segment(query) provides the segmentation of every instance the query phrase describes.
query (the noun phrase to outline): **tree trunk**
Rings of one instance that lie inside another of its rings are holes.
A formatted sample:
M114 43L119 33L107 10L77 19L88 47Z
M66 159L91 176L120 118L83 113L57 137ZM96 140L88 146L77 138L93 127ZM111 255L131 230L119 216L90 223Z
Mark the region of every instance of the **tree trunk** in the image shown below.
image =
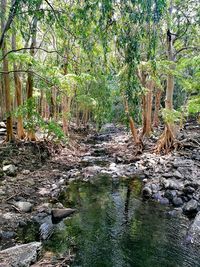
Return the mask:
M151 80L149 80L148 82L147 80L146 87L148 88L148 92L146 94L143 98L143 128L142 135L145 136L150 136L150 134L152 130L152 95L154 84L155 83Z
M129 109L128 102L124 97L125 113L127 114L129 121L129 123L133 139L135 144L137 145L141 144L141 141L137 132L137 129L136 129L134 121L132 117L129 112Z
M5 103L4 99L5 101L4 86L3 81L3 77L1 74L0 79L0 120L2 120L3 122L5 111Z
M159 115L160 105L162 92L159 88L156 92L155 99L155 105L154 112L153 125L154 127L158 127L160 122L159 117Z
M13 141L14 139L12 124L11 105L10 85L10 83L8 71L9 71L8 66L8 62L7 57L4 57L7 53L6 40L5 38L2 45L2 55L4 58L3 61L3 71L5 72L3 75L4 83L5 95L6 113L6 122L7 132L6 141ZM1 28L2 32L3 32L5 24L5 20L6 8L7 4L6 0L1 0L1 10L3 11L1 15Z
M34 108L33 105L33 89L34 83L33 78L33 74L30 70L28 73L27 84L27 101L29 102L30 106L30 110L28 113L28 120L31 120L32 114L31 110ZM35 54L36 41L37 35L37 29L38 19L36 15L33 20L32 29L32 36L30 54L33 58ZM28 128L27 139L31 141L36 141L35 131L34 126L32 125L33 127ZM40 0L36 8L39 8L41 4L41 2Z
M165 126L165 129L163 133L160 137L157 144L157 152L159 153L162 151L166 153L168 153L171 149L175 147L175 138L176 138L175 134L176 134L174 125L173 123L169 123L167 122ZM165 106L166 109L171 110L173 109L173 102L174 82L174 77L172 74L168 74L167 81L166 95ZM172 62L174 62L173 48L173 44L172 35L169 28L168 28L167 33L167 40L168 60ZM170 11L171 13L171 8ZM173 69L173 64L172 68Z
M22 83L20 78L17 72L14 72L14 79L15 87L16 103L18 109L22 104ZM19 139L23 139L25 138L25 134L23 126L23 120L21 115L18 115L17 120L17 135ZM15 50L16 50L16 33L13 29L12 40L12 49ZM17 66L14 62L13 67L14 71L17 71Z

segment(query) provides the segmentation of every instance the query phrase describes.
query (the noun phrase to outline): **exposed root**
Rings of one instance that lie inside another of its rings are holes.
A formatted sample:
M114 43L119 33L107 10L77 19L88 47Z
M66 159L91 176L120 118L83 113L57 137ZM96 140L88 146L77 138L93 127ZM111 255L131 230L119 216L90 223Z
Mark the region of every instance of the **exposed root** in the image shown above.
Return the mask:
M172 130L170 126L167 124L164 131L160 137L157 143L156 148L156 153L162 153L162 152L166 154L170 152L170 151L174 149L176 150L178 147L180 145L178 139L177 141Z

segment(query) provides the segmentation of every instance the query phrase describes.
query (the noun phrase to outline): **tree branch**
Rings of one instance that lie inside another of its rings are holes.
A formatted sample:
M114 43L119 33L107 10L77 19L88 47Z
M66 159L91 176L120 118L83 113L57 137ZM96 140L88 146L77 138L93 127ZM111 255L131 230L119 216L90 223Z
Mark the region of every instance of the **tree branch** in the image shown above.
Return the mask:
M9 16L4 28L0 38L0 49L1 49L3 44L4 38L6 33L9 29L16 14L20 1L21 0L14 0L10 9ZM5 12L5 10L2 11Z
M14 53L25 50L30 50L32 49L41 50L47 53L57 53L59 56L64 58L58 51L54 50L50 50L50 51L40 47L25 47L23 48L17 49L8 51L0 60L1 61L5 59L5 57L7 57L10 53Z
M176 52L174 55L175 56L181 52L185 50L195 50L200 51L200 47L184 47L182 48L177 51Z

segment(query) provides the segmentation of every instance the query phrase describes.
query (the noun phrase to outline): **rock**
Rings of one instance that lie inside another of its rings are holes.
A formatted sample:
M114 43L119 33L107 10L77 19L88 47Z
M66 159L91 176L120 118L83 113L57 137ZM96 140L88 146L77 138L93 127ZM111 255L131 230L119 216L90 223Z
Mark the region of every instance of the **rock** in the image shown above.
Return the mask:
M174 197L172 201L172 202L175 207L179 207L183 205L183 201L182 198L178 197Z
M30 174L30 170L23 170L22 173L23 175L27 175Z
M7 165L3 166L3 172L4 172L9 176L16 176L17 172L16 174L17 169L15 165L9 164L11 165Z
M173 177L174 177L178 179L183 179L184 178L182 174L177 170L173 173Z
M171 173L166 172L168 173L163 173L162 176L166 178L174 177L173 176L173 174Z
M170 179L170 180L163 179L162 182L163 185L165 189L178 190L182 190L183 188L183 184L181 183Z
M35 182L33 178L28 178L25 182L26 184L30 186L34 186L35 184Z
M0 123L0 128L6 128L6 124L2 121Z
M162 195L160 191L158 191L158 192L153 194L152 197L154 199L158 201L162 198Z
M2 196L6 194L5 191L0 188L0 196Z
M96 175L100 172L102 168L98 166L89 166L84 169L84 173L86 178L89 177L95 176Z
M189 160L181 159L178 158L176 159L172 162L172 164L175 168L182 167L186 168L187 166L187 168L193 166L194 164L192 160Z
M186 195L191 194L192 194L196 191L195 190L193 187L189 186L188 186L184 188L183 191Z
M2 170L0 167L0 178L4 176L3 168Z
M145 198L150 198L152 195L152 191L150 187L145 186L142 191L142 196Z
M15 205L20 211L25 212L30 212L32 210L33 204L29 202L19 201L14 203Z
M159 191L159 185L157 184L151 184L151 187L152 193L155 193Z
M200 212L198 212L194 220L189 229L187 234L186 241L187 243L191 243L200 244Z
M65 209L52 209L51 213L52 223L55 224L59 223L61 220L67 217L72 214L76 211L75 209L67 208Z
M10 239L15 237L16 233L11 231L4 231L0 232L0 238L5 239Z
M182 212L182 208L176 208L172 210L167 213L168 215L172 217L176 217L181 216Z
M191 216L197 213L198 211L198 202L196 200L192 199L190 201L185 204L183 208L183 212L187 215L190 215Z
M165 194L163 195L170 201L174 200L172 199L174 198L178 195L177 194L176 190L166 190Z
M167 198L163 197L162 196L159 200L159 203L163 205L169 205L169 200Z
M17 245L13 247L0 251L0 261L2 265L0 266L8 266L23 267L27 267L36 262L39 254L41 250L42 246L41 242L34 242L30 243L21 245Z

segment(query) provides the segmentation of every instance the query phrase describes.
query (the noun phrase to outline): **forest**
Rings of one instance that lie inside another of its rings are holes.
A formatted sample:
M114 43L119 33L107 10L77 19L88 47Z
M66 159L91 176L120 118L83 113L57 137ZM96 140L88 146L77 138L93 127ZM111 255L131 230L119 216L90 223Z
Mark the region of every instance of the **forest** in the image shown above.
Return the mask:
M0 0L0 171L0 266L31 266L132 267L176 267L200 266L199 252L200 242L200 25L200 2L195 0Z

